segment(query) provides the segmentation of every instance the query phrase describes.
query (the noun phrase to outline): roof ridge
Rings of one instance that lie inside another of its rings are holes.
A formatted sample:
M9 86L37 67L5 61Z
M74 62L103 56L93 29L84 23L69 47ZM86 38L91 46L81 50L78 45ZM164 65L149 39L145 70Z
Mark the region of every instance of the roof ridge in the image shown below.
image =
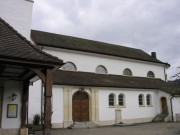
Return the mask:
M59 58L52 55L46 53L42 51L36 47L34 46L36 45L34 45L21 34L16 30L9 24L4 20L0 17L0 21L3 23L11 30L20 38L29 45L31 46L29 47L31 47L40 53L41 53L47 56L53 57L56 61L61 62L63 61L59 59Z

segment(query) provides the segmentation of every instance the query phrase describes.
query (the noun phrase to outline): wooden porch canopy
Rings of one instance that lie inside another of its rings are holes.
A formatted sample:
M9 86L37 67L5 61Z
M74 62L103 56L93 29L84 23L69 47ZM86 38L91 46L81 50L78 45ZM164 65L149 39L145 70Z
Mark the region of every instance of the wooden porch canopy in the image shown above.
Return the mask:
M42 80L45 86L45 123L44 128L46 129L50 129L51 127L51 107L52 85L52 71L57 68L61 67L63 65L63 61L51 55L41 51L38 47L34 45L21 35L2 19L0 17L0 85L6 80L12 80L23 81L24 83L24 91L22 104L22 128L25 127L26 113L28 94L29 80L35 76L39 76Z

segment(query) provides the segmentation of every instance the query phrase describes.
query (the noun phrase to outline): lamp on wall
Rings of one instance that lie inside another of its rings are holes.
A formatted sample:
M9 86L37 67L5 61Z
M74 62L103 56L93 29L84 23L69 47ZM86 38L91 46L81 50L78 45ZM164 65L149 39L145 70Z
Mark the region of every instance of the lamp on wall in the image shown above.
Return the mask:
M12 102L13 101L17 98L17 94L13 93L11 93L13 94L9 96L9 98Z

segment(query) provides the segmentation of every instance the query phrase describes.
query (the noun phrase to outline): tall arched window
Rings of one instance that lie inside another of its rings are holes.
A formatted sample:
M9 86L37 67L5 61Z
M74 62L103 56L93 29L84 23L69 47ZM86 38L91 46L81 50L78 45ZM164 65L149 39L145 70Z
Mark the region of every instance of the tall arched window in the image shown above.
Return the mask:
M152 104L152 98L150 94L149 93L146 97L146 102L147 106L151 106Z
M115 95L111 93L109 96L109 106L115 106Z
M100 65L98 67L97 65L96 72L96 73L103 74L107 74L107 70L104 66Z
M144 95L142 94L140 94L138 98L139 102L139 106L143 106L144 104Z
M154 78L155 78L155 74L151 71L150 70L147 74L147 77Z
M62 66L63 71L64 70L71 71L77 71L77 69L75 65L76 64L74 64L71 62L66 62L68 63L64 63L66 64Z
M132 76L132 71L130 69L126 68L125 70L124 68L123 75Z
M118 97L118 102L119 106L124 106L125 104L125 98L124 94L120 94Z

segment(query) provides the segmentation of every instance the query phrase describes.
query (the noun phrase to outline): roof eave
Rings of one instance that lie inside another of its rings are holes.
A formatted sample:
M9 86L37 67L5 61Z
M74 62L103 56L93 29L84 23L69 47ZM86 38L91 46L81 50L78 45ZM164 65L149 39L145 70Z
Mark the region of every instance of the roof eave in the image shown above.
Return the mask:
M125 58L129 59L142 61L146 62L150 62L160 64L162 64L168 67L169 69L170 65L170 64L159 61L160 62L156 61L158 62L146 60L135 58L127 57L123 56L113 55L111 54L98 52L99 55L100 54L105 55L118 57ZM97 54L97 52L93 51L89 51L80 49L70 48L66 47L62 47L54 45L51 45L39 43L37 42L36 44L39 46L45 46L50 47L54 48L52 47L57 48L64 49L77 51L81 51L86 52L93 53Z
M45 63L47 62L36 61L30 60L29 61L24 59L10 58L12 59L8 58L3 58L1 57L0 59L1 63L9 63L16 64L20 64L24 66L30 65L33 66L44 67L53 68L59 66L57 67L61 67L64 63L63 62L61 63L57 62L59 63L49 62Z

